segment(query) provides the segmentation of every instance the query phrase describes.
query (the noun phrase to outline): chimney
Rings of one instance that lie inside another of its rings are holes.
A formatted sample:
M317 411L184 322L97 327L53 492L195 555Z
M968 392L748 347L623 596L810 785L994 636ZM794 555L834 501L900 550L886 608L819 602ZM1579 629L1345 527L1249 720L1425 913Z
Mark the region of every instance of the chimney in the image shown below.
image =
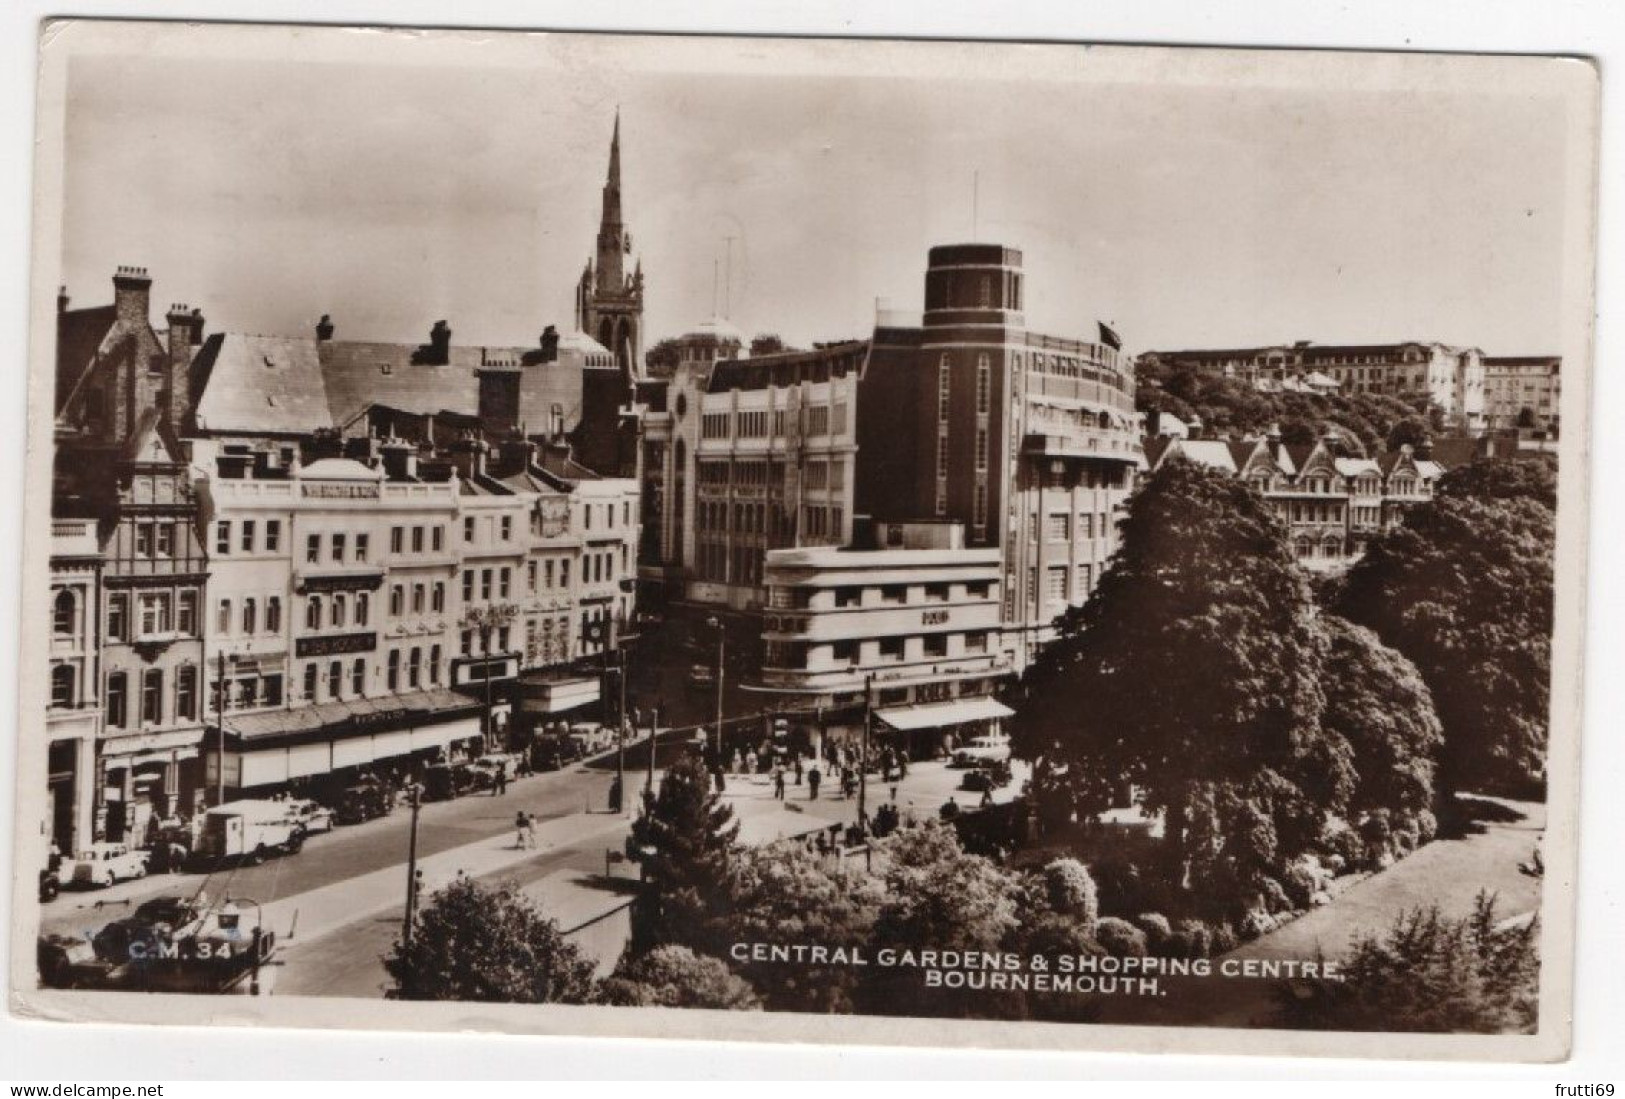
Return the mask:
M397 437L391 436L381 444L380 451L385 474L391 480L415 480L417 476L417 448L412 444Z
M436 321L430 332L429 343L429 365L447 365L449 361L449 355L452 332L445 319Z
M532 462L535 448L533 443L523 438L512 438L503 440L497 444L496 453L492 466L493 474L500 477L516 475L525 471Z
M323 314L316 326L316 335L319 342L326 342L331 340L334 334L335 328L329 314Z
M113 278L116 320L125 326L149 323L151 279L145 267L119 266Z
M488 446L484 441L472 432L466 432L450 446L450 459L459 476L464 479L473 479L485 476Z
M66 285L59 287L59 292L57 298L57 309L59 314L66 313L69 309L70 299Z
M1280 454L1281 440L1281 432L1278 424L1272 422L1264 435L1271 457L1276 457Z
M177 303L170 306L166 319L169 325L169 341L172 361L188 363L191 353L189 349L201 345L204 319L200 309L192 309L184 304ZM177 353L187 349L183 357Z
M540 338L541 346L541 363L557 362L558 354L559 336L555 326L547 325Z

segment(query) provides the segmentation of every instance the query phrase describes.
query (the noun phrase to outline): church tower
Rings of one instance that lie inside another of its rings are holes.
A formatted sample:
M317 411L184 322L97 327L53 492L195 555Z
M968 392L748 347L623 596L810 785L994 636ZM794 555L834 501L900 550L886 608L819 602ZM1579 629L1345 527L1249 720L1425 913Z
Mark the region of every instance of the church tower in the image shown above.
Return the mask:
M630 276L625 273L625 259L632 251L631 237L622 220L619 114L617 110L612 139L608 172L602 195L602 212L594 259L589 259L577 288L576 317L578 328L610 350L624 377L641 376L643 279L640 261Z

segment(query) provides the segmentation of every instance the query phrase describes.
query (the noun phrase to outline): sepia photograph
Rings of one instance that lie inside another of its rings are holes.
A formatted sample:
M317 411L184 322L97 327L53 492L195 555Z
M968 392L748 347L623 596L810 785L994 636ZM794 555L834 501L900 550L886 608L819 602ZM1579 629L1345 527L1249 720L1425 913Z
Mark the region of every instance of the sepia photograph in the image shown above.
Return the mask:
M41 29L25 514L10 1007L47 1019L982 1045L1554 1060L1570 1042L1597 150L1597 69L1577 58L906 41L434 31L62 20Z

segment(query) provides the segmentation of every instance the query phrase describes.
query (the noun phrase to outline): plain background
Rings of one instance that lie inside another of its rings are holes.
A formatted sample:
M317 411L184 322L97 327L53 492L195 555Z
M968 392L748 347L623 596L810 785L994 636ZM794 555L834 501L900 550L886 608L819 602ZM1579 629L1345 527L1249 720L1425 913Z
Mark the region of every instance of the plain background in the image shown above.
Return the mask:
M1101 42L1554 53L1596 57L1603 73L1601 199L1593 427L1590 583L1582 803L1575 1059L1560 1066L1490 1066L880 1049L326 1032L77 1027L22 1023L0 1015L0 1077L32 1081L287 1078L502 1078L546 1076L852 1077L1081 1076L1164 1079L1496 1079L1527 1082L1531 1094L1550 1094L1553 1081L1598 1082L1625 1077L1617 1036L1625 1031L1625 981L1621 981L1625 878L1616 852L1622 831L1617 805L1625 764L1616 718L1625 700L1622 678L1622 474L1625 445L1616 433L1625 399L1611 359L1619 340L1606 310L1622 259L1619 96L1611 67L1621 62L1625 17L1610 0L1362 0L1252 0L1227 6L1201 0L1101 0L1088 4L908 0L890 4L796 2L684 4L501 3L496 0L238 0L99 2L52 7L35 0L13 0L0 15L0 240L0 347L9 348L0 391L0 455L14 471L22 468L33 112L32 76L39 19L57 15L576 29L1076 40ZM14 759L17 613L21 563L16 517L22 513L21 477L9 477L0 494L0 761ZM0 762L0 819L9 837L14 799L10 767ZM9 867L10 842L0 844L0 867ZM0 900L0 920L10 912L8 889Z

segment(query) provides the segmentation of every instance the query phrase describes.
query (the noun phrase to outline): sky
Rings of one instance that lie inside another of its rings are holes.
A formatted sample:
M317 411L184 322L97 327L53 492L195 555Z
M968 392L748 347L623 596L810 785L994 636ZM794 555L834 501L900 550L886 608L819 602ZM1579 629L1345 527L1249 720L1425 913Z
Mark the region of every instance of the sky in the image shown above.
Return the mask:
M422 342L435 319L447 318L459 344L532 345L546 324L573 329L573 289L594 244L611 127L621 111L624 213L647 278L645 347L722 311L745 333L775 332L794 344L867 335L877 306L918 311L928 247L979 238L1022 249L1031 330L1092 339L1097 319L1112 323L1132 350L1420 339L1480 347L1490 354L1541 353L1559 348L1565 136L1560 102L1519 91L1463 90L1448 83L1407 94L1344 64L1338 90L1237 65L1218 79L1102 64L1096 51L1056 47L957 52L919 44L887 64L837 43L693 43L537 38L489 63L382 34L342 51L279 45L238 56L202 51L75 55L69 70L63 185L62 274L76 307L108 301L117 264L146 266L154 277L154 323L171 301L202 308L210 330L300 334L331 313L340 338Z

